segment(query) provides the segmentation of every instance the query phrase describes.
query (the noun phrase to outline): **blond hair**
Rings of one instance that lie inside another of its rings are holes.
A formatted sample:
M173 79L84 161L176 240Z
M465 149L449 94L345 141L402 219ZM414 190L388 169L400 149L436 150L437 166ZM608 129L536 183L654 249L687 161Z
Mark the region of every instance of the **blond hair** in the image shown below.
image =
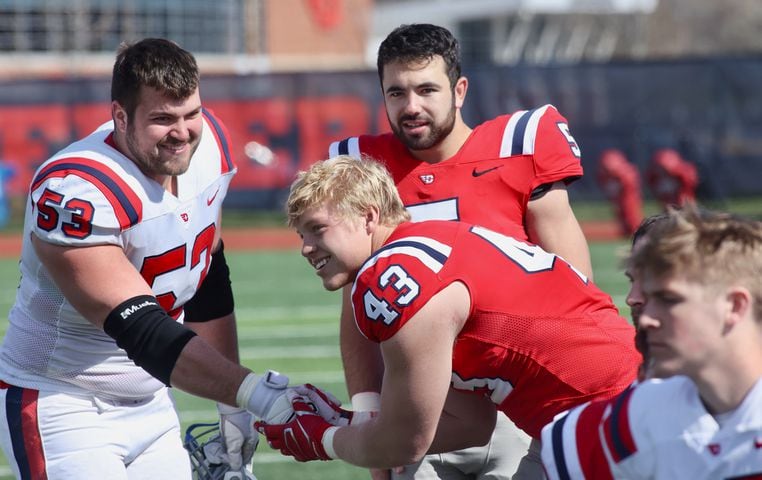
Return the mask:
M327 203L342 216L363 215L371 207L376 207L379 212L379 223L388 226L395 226L411 218L403 205L391 176L385 167L375 160L367 156L360 160L350 156L340 155L335 157L314 163L307 171L299 172L296 179L292 184L286 206L289 226L293 227L306 210Z
M642 245L634 250L629 260L631 267L643 273L659 277L676 276L707 286L721 286L742 285L748 288L754 299L755 318L762 314L762 223L730 214L699 209L690 204L682 209L670 209L664 217L650 227L648 235L644 237Z

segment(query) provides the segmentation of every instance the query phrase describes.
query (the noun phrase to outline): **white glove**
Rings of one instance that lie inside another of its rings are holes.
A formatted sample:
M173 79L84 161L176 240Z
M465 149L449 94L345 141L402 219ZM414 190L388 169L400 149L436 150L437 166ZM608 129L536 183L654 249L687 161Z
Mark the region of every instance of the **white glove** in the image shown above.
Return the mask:
M221 441L224 451L222 456L224 463L228 464L233 471L243 471L249 466L260 438L253 428L253 421L251 413L243 409L229 406L218 402L217 406L220 417L220 431Z
M227 457L221 436L218 435L208 441L202 446L205 457L208 463L210 478L218 478L221 480L257 480L254 474L250 471L249 466L245 465L237 471L231 470L227 461Z
M289 380L286 376L271 370L260 376L254 373L249 373L239 387L236 398L238 405L252 413L257 417L269 423L276 419L278 420L285 414L291 415L293 411L288 400L284 399ZM280 412L285 409L291 411ZM286 423L279 421L275 423Z

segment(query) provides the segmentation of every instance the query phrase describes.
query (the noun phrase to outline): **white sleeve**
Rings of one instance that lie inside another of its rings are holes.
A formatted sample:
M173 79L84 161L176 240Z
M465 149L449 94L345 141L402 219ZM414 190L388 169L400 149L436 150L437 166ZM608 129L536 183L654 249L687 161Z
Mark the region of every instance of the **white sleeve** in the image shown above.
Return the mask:
M82 246L101 244L110 244L121 245L120 232L135 223L140 217L139 206L122 192L110 189L107 181L102 181L85 173L64 169L45 171L34 180L30 194L33 217L30 230L39 238L47 242L61 245Z

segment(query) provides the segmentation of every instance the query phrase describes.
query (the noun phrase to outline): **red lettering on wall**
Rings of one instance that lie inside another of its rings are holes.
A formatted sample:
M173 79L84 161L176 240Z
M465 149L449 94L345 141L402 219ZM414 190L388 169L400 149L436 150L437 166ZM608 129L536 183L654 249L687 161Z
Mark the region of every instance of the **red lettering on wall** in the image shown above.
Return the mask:
M327 158L330 142L354 135L359 135L358 131L366 134L369 123L369 110L367 104L358 98L348 97L332 97L316 99L304 98L297 101L297 116L300 133L299 139L300 151L298 162L298 169L303 170L316 161Z
M378 132L370 131L372 125L379 125L375 130L389 131L383 104L369 105L363 98L350 96L327 97L278 98L262 99L211 101L205 103L225 124L230 133L234 158L239 170L230 188L237 189L287 188L298 170L304 169L314 162L326 158L329 142L352 136ZM85 136L110 119L109 102L96 103L0 106L0 159L14 167L16 174L8 185L9 195L25 195L32 176L37 167L55 153L72 142ZM251 157L246 154L272 151L272 159L268 162L267 155ZM257 143L264 148L257 150Z
M213 101L205 103L225 124L230 134L234 155L234 160L239 169L230 188L248 189L253 188L281 188L289 185L294 173L293 167L297 140L292 102L285 98L239 101ZM246 155L247 147L251 142L255 142L271 150L274 154L272 164L263 164Z

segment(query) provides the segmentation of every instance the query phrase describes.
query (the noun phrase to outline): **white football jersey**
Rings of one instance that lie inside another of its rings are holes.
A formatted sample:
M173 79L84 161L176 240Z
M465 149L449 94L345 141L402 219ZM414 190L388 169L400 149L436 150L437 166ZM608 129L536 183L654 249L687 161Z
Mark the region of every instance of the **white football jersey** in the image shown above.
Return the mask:
M219 220L220 209L235 171L230 152L230 144L223 127L208 111L203 111L204 121L200 143L187 172L177 177L177 196L172 195L142 173L134 163L113 147L113 123L106 123L87 137L70 145L47 161L38 169L32 182L26 210L23 247L20 265L21 278L14 304L9 315L10 325L0 351L0 379L20 387L77 393L82 389L115 398L141 398L153 394L164 385L131 361L110 337L79 314L65 298L37 257L30 240L31 233L47 242L65 246L118 245L150 286L163 308L178 321L183 322L182 305L192 297L208 271L212 246Z
M542 459L550 479L652 479L677 480L762 479L762 378L758 381L738 408L716 418L706 411L695 385L688 377L679 376L664 380L650 380L629 389L612 401L586 404L558 417L542 431Z

